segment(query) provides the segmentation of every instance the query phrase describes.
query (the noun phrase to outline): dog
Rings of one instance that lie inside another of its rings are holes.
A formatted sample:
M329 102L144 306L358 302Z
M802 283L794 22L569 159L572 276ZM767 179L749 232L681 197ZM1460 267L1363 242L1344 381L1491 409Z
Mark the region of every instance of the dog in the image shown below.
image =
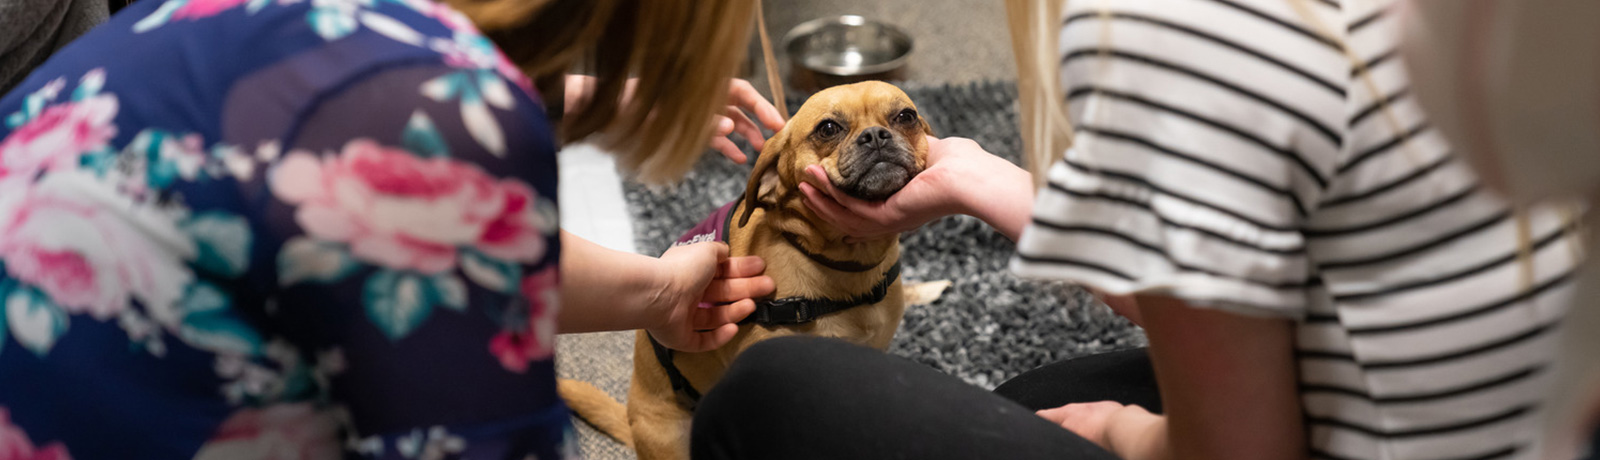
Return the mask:
M626 408L590 384L563 379L557 389L576 414L603 432L634 447L641 460L687 459L689 430L693 407L702 392L712 388L735 358L750 345L766 339L797 334L832 337L886 350L905 310L907 297L899 277L899 235L847 241L844 233L806 208L797 184L816 180L804 171L808 165L821 165L835 188L860 199L883 200L899 190L927 166L927 136L933 133L908 96L898 88L883 82L871 81L829 88L811 96L788 123L768 141L755 162L742 198L724 207L679 242L726 240L732 256L757 255L766 261L766 274L776 282L774 297L762 300L731 341L716 350L694 354L665 349L644 331L637 331L632 380Z

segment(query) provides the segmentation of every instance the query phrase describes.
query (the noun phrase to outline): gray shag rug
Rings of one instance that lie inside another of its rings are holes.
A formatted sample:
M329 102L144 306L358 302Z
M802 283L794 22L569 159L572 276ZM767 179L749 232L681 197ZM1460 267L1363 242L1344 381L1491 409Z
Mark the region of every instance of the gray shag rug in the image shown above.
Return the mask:
M1144 334L1079 288L1062 283L1020 279L1006 269L1015 244L976 218L952 215L902 235L903 278L909 282L947 280L953 283L934 304L909 308L888 352L932 367L987 390L1027 370L1063 359L1145 345ZM624 185L628 209L634 223L637 246L642 254L660 254L678 237L718 207L736 198L747 180L750 169L709 153L680 185L656 190L634 184ZM1018 163L1021 147L1017 126L1014 87L1009 81L925 87L903 87L939 136L971 137L990 152ZM632 458L610 439L597 439L586 425L581 430L587 455L594 459ZM608 345L599 336L580 338L586 342L569 351L583 353L631 348ZM578 363L585 358L561 350L557 356L569 356L564 376L581 376ZM617 386L616 376L595 376L584 380ZM621 376L621 388L605 388L615 396L626 392L627 375ZM796 110L803 100L791 98L789 107ZM631 341L631 334L616 338Z

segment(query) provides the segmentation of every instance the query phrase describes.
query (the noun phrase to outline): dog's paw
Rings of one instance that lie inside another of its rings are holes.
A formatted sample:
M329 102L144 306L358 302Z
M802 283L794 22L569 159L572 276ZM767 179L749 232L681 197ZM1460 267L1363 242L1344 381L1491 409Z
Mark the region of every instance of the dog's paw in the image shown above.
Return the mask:
M948 280L939 280L937 281L910 283L903 286L904 296L907 305L928 305L939 299L945 289L953 283Z

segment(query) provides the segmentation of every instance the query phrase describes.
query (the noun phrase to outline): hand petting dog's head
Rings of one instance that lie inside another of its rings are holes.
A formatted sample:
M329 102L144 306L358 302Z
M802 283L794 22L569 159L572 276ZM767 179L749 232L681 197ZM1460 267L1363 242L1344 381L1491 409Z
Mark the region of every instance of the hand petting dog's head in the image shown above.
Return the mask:
M836 188L854 197L866 200L883 200L898 191L927 166L927 135L932 135L931 129L906 94L891 84L874 81L828 88L810 97L783 129L767 142L754 167L746 193L747 202L752 203L774 191L793 191L800 180L814 180L803 172L808 165L821 165ZM748 211L741 220L741 226L748 218Z

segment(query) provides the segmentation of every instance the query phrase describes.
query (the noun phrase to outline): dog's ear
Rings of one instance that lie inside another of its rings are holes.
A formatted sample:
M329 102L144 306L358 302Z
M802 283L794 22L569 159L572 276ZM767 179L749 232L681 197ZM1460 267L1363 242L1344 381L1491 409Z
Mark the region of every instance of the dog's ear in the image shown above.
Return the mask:
M778 163L779 158L788 150L788 128L780 131L767 141L754 164L744 194L744 210L739 221L739 227L746 226L757 204L757 199L761 191L764 176L770 173L776 173L773 169Z

